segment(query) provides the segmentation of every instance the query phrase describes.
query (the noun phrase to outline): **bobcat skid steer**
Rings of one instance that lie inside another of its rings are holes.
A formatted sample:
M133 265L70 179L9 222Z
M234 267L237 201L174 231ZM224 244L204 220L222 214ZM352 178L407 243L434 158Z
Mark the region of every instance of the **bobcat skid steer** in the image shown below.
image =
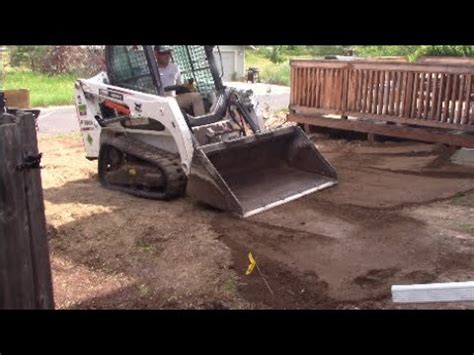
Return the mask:
M166 200L182 196L186 191L194 198L216 208L230 212L242 217L247 217L337 183L336 172L317 150L301 129L295 126L271 130L265 128L263 120L255 114L256 102L251 91L239 91L224 86L213 55L213 46L171 46L173 62L180 68L183 79L194 86L203 99L207 113L197 117L179 107L175 97L166 95L168 91L182 92L187 87L162 87L157 63L151 46L106 46L106 71L86 80L80 79L75 84L76 109L88 159L98 159L99 180L104 187L146 198Z

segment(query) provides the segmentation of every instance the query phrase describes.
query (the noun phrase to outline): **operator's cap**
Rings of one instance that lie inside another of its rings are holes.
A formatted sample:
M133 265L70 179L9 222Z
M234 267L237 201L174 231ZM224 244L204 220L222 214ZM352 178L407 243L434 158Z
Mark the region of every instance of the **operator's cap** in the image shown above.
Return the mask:
M155 46L154 47L154 51L160 53L160 54L171 53L172 50L171 47L162 45L157 45Z

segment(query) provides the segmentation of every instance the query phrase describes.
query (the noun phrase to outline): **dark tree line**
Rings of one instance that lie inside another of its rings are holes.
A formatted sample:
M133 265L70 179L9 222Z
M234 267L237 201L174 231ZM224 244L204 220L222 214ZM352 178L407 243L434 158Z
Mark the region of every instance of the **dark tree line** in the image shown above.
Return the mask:
M25 67L33 71L43 73L54 74L75 73L79 75L93 75L104 69L104 57L103 48L99 46L9 46L10 65L13 67Z

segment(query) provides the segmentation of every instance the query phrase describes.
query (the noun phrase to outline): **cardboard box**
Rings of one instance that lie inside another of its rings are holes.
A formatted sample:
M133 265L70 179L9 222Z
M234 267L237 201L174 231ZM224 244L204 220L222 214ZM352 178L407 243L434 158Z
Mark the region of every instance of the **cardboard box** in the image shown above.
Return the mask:
M30 108L30 91L27 89L17 89L13 90L4 90L4 92L6 100L6 106L8 107L26 109Z

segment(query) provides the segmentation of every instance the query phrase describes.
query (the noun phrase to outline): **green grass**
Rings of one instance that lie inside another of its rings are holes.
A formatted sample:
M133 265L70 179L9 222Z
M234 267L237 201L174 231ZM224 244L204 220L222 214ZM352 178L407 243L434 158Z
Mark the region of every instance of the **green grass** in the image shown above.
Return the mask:
M260 76L261 82L271 84L289 86L290 84L290 66L289 61L292 59L313 58L309 55L287 55L282 63L275 64L256 50L246 50L245 55L245 64L246 68L252 67L256 67L260 69ZM313 57L317 59L321 57Z
M463 228L470 232L474 232L474 224L465 224L464 223Z
M225 281L224 286L224 290L228 292L228 293L235 294L237 291L237 286L236 282L232 279L229 279Z
M30 89L30 101L32 107L42 107L60 105L69 105L74 103L74 83L77 78L74 74L54 75L50 75L15 69L16 70L11 69L6 73L4 87L6 89Z
M467 202L468 196L467 196L464 194L460 193L454 197L451 201L452 204L455 205L459 206L463 205Z
M256 67L260 69L260 80L265 83L279 85L284 85L289 86L290 82L290 68L288 59L283 62L278 64L272 63L269 59L264 57L260 54L254 51L248 50L245 54L245 61L246 67Z

